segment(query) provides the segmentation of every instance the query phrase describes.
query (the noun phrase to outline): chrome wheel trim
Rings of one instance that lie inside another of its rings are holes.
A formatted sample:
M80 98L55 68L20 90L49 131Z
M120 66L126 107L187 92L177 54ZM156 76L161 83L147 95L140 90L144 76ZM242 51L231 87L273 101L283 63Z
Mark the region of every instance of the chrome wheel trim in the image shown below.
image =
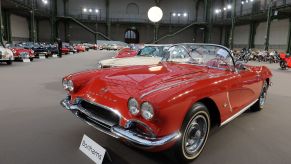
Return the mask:
M266 101L267 91L267 84L268 83L264 82L264 87L263 85L262 93L261 93L259 102L260 104L260 106L262 109Z
M192 118L189 122L187 126L183 135L182 146L184 157L191 160L194 159L200 154L204 147L208 137L210 121L208 116L206 112L200 112L195 115Z

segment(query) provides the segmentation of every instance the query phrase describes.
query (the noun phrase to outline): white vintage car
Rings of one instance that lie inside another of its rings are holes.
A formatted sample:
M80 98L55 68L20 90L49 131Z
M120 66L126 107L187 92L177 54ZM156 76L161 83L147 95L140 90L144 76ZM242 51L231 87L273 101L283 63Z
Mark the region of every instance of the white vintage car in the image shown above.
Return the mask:
M114 58L100 61L98 64L98 68L104 68L117 67L124 66L143 65L151 65L158 64L163 58L166 53L166 51L172 46L170 45L145 45L145 47L138 52L137 56L133 57L119 58Z
M9 65L11 65L14 59L13 54L13 52L9 49L5 48L2 46L0 46L0 63L4 62L8 64Z

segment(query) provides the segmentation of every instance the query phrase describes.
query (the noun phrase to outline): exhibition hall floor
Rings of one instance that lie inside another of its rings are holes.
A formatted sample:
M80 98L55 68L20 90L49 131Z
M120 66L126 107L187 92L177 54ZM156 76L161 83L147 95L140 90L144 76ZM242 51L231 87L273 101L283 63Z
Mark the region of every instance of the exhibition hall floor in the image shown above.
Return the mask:
M61 99L65 98L65 91L63 90L61 81L63 76L79 71L94 68L99 60L113 57L114 52L98 51L90 51L85 53L65 56L61 59L54 58L43 60L36 60L31 63L26 63L16 62L11 66L0 64L0 164L14 164L18 163L27 164L59 164L64 163L77 164L84 163L93 164L93 162L79 150L79 145L84 134L88 135L93 140L106 148L112 158L114 164L140 164L175 163L175 153L171 152L159 153L150 153L130 147L115 139L101 133L79 120L68 111L61 107L59 103ZM206 145L205 149L199 158L191 163L200 164L244 164L248 163L281 164L290 163L291 141L291 70L287 71L283 71L279 69L279 64L265 64L273 71L273 85L270 89L264 111L255 113L247 112L225 126L213 130Z

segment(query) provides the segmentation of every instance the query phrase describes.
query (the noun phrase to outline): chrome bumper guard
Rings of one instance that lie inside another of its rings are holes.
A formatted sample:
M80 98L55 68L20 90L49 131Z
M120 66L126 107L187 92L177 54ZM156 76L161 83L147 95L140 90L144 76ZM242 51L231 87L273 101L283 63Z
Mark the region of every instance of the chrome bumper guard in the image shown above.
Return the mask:
M126 139L124 140L128 141L136 146L143 148L152 148L161 146L174 142L178 139L180 138L181 134L180 132L176 132L161 138L151 138L144 136L132 131L119 126L113 126L109 128L109 129L102 125L98 120L94 120L94 118L90 118L89 116L83 117L81 116L86 114L82 113L82 109L77 105L71 104L69 100L65 99L61 101L61 105L68 110L69 110L77 117L89 125L102 132L115 138L122 139Z

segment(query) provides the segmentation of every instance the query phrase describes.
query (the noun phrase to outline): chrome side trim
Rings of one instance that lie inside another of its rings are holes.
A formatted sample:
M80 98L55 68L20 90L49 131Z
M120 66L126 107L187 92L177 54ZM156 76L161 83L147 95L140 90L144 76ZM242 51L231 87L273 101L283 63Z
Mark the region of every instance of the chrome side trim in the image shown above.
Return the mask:
M223 126L231 121L243 113L247 110L258 101L258 99L256 100L250 104L248 105L244 108L229 118L223 122L222 122L220 126Z

